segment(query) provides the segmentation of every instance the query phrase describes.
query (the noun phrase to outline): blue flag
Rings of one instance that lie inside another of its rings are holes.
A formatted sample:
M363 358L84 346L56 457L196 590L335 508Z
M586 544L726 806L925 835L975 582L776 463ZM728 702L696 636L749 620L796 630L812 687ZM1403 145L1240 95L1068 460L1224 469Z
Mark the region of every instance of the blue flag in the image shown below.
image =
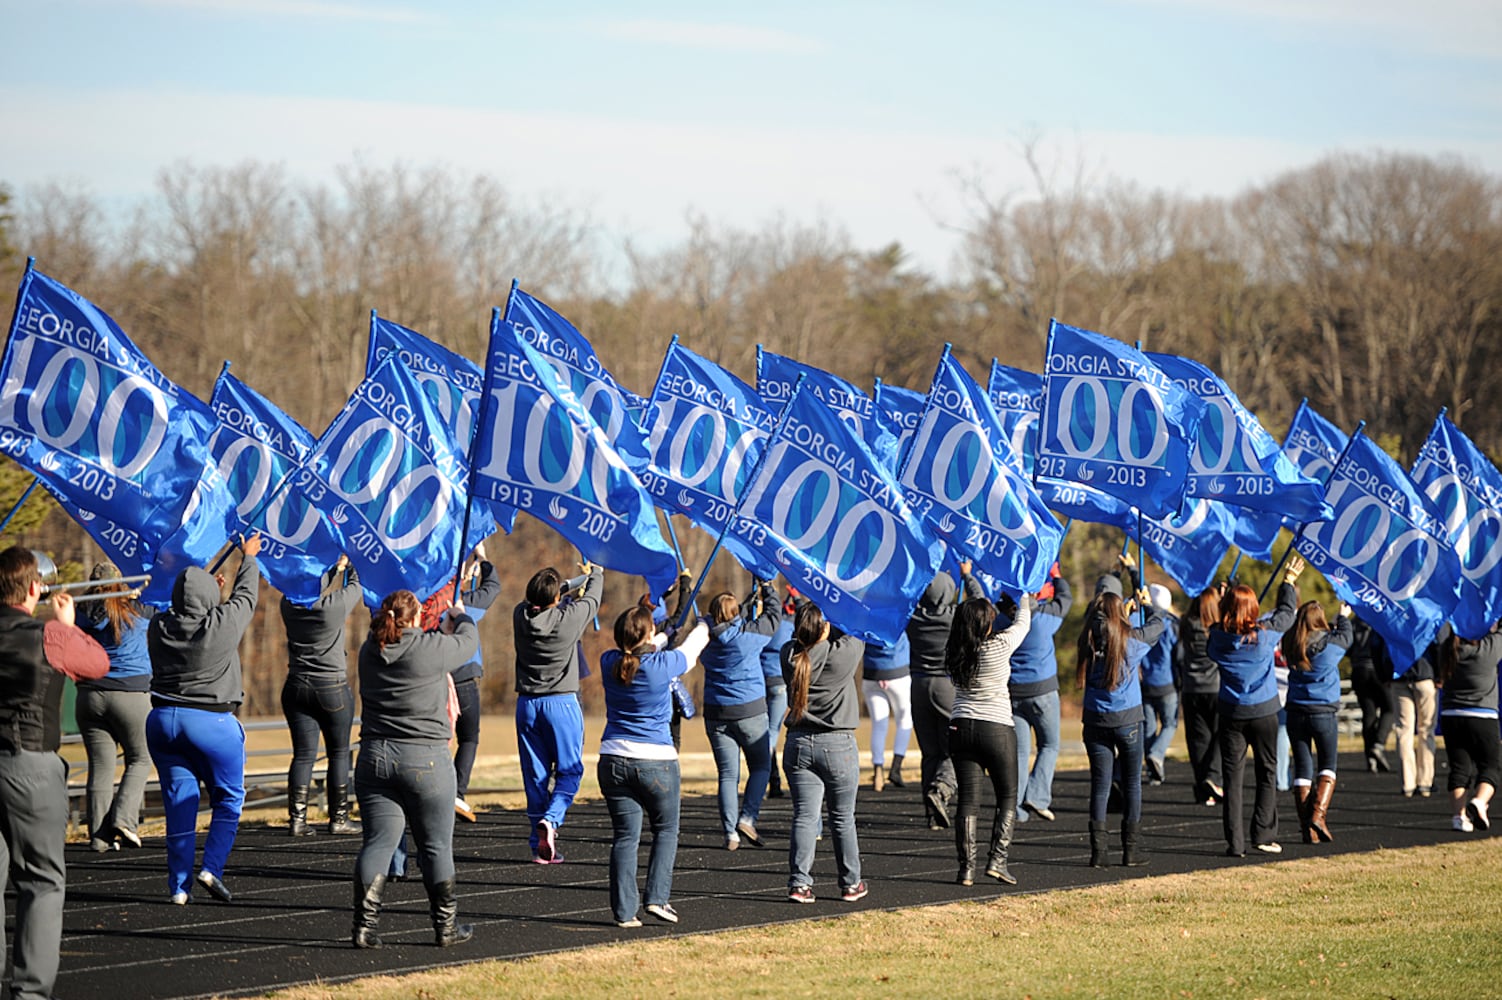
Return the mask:
M231 502L209 456L208 442L216 423L206 404L167 379L139 350L115 322L92 302L30 267L20 283L16 313L0 372L0 451L32 472L74 511L89 511L133 535L155 576L145 598L159 603L169 596L174 577L183 567L208 561L229 537Z
M1348 435L1308 406L1306 398L1301 403L1291 422L1289 431L1285 438L1284 452L1304 476L1323 482L1327 482L1335 463L1350 441Z
M386 355L360 385L314 446L291 482L327 516L343 537L342 548L358 571L370 606L395 590L410 590L423 600L452 580L462 554L473 546L461 538L468 482L468 466L463 448L425 390L397 354Z
M1030 478L1035 477L1038 435L1043 402L1043 376L1004 365L993 359L988 382L987 394L1001 422L1003 432L1014 453L1021 461L1024 474Z
M623 388L601 362L589 341L566 319L546 304L514 286L502 321L512 324L521 338L554 368L559 383L571 391L580 404L601 427L619 455L638 474L645 468L647 459L646 435L633 410L639 414L641 398Z
M898 483L853 427L812 394L799 391L785 410L780 428L741 508L755 530L741 538L774 558L788 582L818 604L827 619L848 633L883 643L894 643L905 627L918 600L941 566L945 549L905 499Z
M889 466L894 473L898 470L919 424L926 398L921 392L888 384L877 378L875 385L874 399L876 418L896 440L893 463Z
M1447 538L1459 558L1462 575L1461 598L1451 617L1456 633L1467 640L1480 640L1502 616L1502 472L1441 412L1422 448L1412 474L1415 483L1442 516Z
M1294 539L1297 551L1326 576L1340 598L1354 607L1386 641L1399 674L1415 662L1457 606L1462 575L1459 561L1450 545L1444 519L1393 459L1358 431L1335 464L1326 495L1335 513L1334 519L1305 525Z
M749 386L718 365L681 346L676 338L670 344L649 406L648 465L640 478L656 504L667 511L681 513L706 531L718 535L733 516L777 423L777 416ZM726 531L722 545L754 577L771 580L780 572L774 560L741 541L741 531Z
M791 396L800 376L804 378L802 392L814 396L849 423L877 457L891 468L896 468L898 439L878 417L875 402L851 382L825 371L765 350L757 345L757 392L773 410L779 410Z
M1057 557L1064 530L1023 475L1021 461L1015 456L987 395L945 348L933 380L920 427L906 458L900 480L909 502L951 547L973 561L989 577L1010 593L1035 592L1042 588Z
M1182 388L1137 350L1113 339L1052 320L1050 327L1045 369L1044 406L1038 449L1037 475L1093 486L1142 510L1148 517L1164 517L1178 509L1187 491L1190 455L1206 405Z
M454 440L467 454L475 435L484 375L480 366L417 332L379 316L371 310L366 375L371 375L387 354L396 352L432 401L440 417L450 429ZM516 509L505 504L471 498L469 539L476 543L490 536L498 527L509 534L514 526Z
M1297 522L1324 520L1331 514L1325 503L1323 481L1304 476L1283 451L1280 445L1219 377L1200 362L1174 355L1148 352L1147 357L1179 385L1205 402L1206 408L1190 458L1189 495L1206 497L1230 504L1285 515Z
M1163 519L1143 520L1140 534L1133 528L1129 533L1142 547L1179 585L1187 595L1196 596L1209 588L1232 541L1236 518L1232 509L1219 502L1200 497L1188 499L1182 512Z
M477 495L507 503L538 518L574 544L586 559L611 569L645 577L656 595L665 592L677 578L677 561L661 533L652 504L639 479L612 446L605 433L553 367L524 340L515 322L505 322L497 309L492 321L487 376L488 391L474 456L474 487Z
M313 506L295 484L283 482L296 471L316 445L312 434L264 397L228 372L227 365L216 381L209 405L220 422L209 445L230 493L236 499L237 531L263 531L263 546L258 560L269 582L294 603L311 605L320 595L321 574L339 558L344 540L322 512ZM366 595L375 604L384 595Z
M78 507L68 496L55 490L46 479L39 479L41 485L68 515L93 538L108 559L119 567L123 575L132 576L152 573L154 566L152 556L144 542L135 531L95 512Z
M1278 536L1284 524L1283 518L1275 513L1236 507L1233 511L1235 518L1233 543L1245 554L1263 562L1270 562Z

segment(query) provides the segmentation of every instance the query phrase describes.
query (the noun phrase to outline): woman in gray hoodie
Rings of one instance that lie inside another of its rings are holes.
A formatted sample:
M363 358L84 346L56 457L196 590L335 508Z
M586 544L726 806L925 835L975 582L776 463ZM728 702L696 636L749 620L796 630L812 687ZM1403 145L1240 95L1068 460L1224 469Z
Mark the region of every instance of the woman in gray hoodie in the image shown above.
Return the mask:
M220 582L201 567L192 566L181 572L174 585L170 608L153 616L146 636L152 667L151 698L153 708L147 719L147 744L158 771L166 819L170 902L180 905L189 902L200 780L208 789L213 810L197 881L224 903L233 898L221 878L237 833L244 793L245 734L235 713L244 697L238 646L256 608L260 573L256 558L263 542L257 533L241 542L243 555L229 598L221 602Z

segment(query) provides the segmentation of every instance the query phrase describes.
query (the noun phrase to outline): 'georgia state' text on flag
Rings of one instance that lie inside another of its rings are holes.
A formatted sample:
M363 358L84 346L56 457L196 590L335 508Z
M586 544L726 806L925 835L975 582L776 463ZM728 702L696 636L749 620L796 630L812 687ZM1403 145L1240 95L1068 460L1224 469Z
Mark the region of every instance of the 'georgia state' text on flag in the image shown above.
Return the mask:
M474 455L474 488L477 495L507 503L536 517L573 543L587 560L617 571L645 576L654 594L663 594L677 578L677 561L661 533L652 504L643 486L553 366L526 343L515 323L504 322L498 309L493 315L486 379L488 387Z
M766 350L758 344L756 357L757 379L756 388L758 395L776 412L788 401L799 378L803 378L802 392L814 396L852 425L878 458L890 467L896 466L897 439L877 416L874 401L852 383L831 373Z
M1292 419L1289 431L1285 438L1284 451L1304 476L1321 481L1327 481L1336 461L1347 446L1350 437L1335 425L1312 409L1304 398Z
M296 485L282 482L299 467L316 444L312 434L256 391L230 373L227 365L216 381L209 405L219 421L209 446L230 494L237 501L236 513L240 531L262 530L263 546L258 560L269 582L294 603L307 606L320 596L321 574L339 558L343 540L323 514L311 504ZM377 604L384 594L366 596Z
M207 561L228 539L231 504L209 457L208 442L216 423L206 404L165 378L106 313L70 289L29 266L20 283L16 312L0 372L0 451L30 470L75 510L94 512L133 535L155 569L148 599L157 602L170 593L173 575L187 565Z
M1442 516L1448 540L1459 558L1462 576L1461 598L1451 617L1456 633L1467 640L1480 640L1502 616L1502 474L1469 438L1441 412L1421 450L1411 478Z
M777 417L754 391L728 371L682 346L673 338L647 410L649 462L640 479L658 507L685 515L697 526L717 536L733 518L771 433L776 429ZM734 523L723 535L723 546L753 576L770 581L780 572L775 562L742 541Z
M1178 384L1205 402L1206 408L1190 458L1189 495L1205 497L1243 507L1278 513L1300 523L1329 518L1322 481L1304 475L1283 452L1279 444L1217 375L1199 362L1175 355L1148 352L1147 357Z
M1091 485L1141 509L1148 517L1163 517L1178 510L1188 486L1189 457L1206 405L1171 379L1139 351L1113 339L1052 320L1045 365L1044 404L1038 447L1037 475Z
M393 591L407 589L424 598L451 582L462 555L481 539L460 539L469 478L466 456L446 421L397 353L391 353L378 363L317 441L288 487L299 488L311 503L324 512L343 537L343 549L359 573L367 602L372 605Z
M1339 597L1361 611L1362 618L1383 636L1399 673L1415 662L1457 605L1461 578L1460 563L1449 543L1443 518L1415 486L1403 469L1363 434L1356 433L1336 463L1328 483L1327 498L1336 516L1330 520L1306 524L1295 537L1296 550L1328 579Z
M1025 478L988 397L945 348L935 373L918 432L907 454L899 479L909 502L953 549L962 553L1002 587L1014 594L1041 590L1057 557L1063 529Z

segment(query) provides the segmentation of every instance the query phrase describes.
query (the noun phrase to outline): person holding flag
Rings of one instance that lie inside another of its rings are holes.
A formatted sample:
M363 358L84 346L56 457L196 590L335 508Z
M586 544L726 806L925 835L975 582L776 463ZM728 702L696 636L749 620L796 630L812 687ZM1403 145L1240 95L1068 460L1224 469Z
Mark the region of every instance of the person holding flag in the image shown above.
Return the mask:
M1165 628L1146 654L1141 665L1141 679L1144 716L1144 758L1149 784L1160 785L1166 780L1166 756L1178 727L1179 703L1177 666L1174 653L1178 648L1179 616L1173 613L1171 592L1162 584L1150 584L1148 590L1152 608L1163 616Z
M1220 724L1219 694L1220 686L1220 667L1207 651L1209 630L1219 621L1221 600L1227 585L1222 580L1195 596L1188 611L1180 620L1180 633L1176 656L1181 666L1181 701L1186 737L1186 746L1194 781L1193 794L1195 801L1210 806L1218 804L1223 796L1219 734Z
M1289 668L1286 713L1293 760L1292 786L1300 820L1302 839L1305 844L1333 841L1325 819L1336 783L1338 729L1336 715L1340 706L1339 665L1353 641L1352 609L1343 603L1333 628L1329 625L1323 608L1316 600L1301 604L1292 628L1281 637L1281 651Z
M1502 658L1502 633L1496 626L1479 640L1465 640L1453 634L1439 647L1439 671L1443 689L1443 736L1450 765L1448 783L1452 807L1452 828L1458 832L1489 829L1489 805L1502 778L1502 742L1499 738L1498 711L1498 668Z
M516 730L534 863L547 864L564 861L557 847L557 833L578 790L583 773L583 719L578 697L581 661L580 640L598 612L603 585L603 570L587 562L579 564L585 575L578 598L564 601L564 596L578 584L566 582L554 567L539 570L528 582L525 599L513 609L513 636L515 652Z
M481 730L481 704L480 681L483 676L482 649L477 648L475 655L453 672L453 678L460 711L455 725L456 743L454 758L456 781L455 813L469 822L476 822L475 812L467 801L468 786L477 754ZM501 587L499 576L494 566L486 557L485 547L483 541L473 549L472 557L464 571L462 600L466 611L478 624L500 595Z
M1250 746L1255 765L1256 792L1251 828L1252 845L1263 854L1281 854L1282 846L1277 842L1276 769L1277 720L1280 707L1274 660L1281 635L1293 625L1298 604L1295 583L1305 567L1304 559L1294 556L1285 571L1275 610L1265 621L1261 615L1256 591L1244 584L1232 585L1220 599L1220 620L1208 631L1207 654L1220 666L1220 748L1222 761L1223 823L1229 857L1245 857L1246 835L1242 814L1245 757Z
M1056 817L1051 809L1053 779L1060 745L1061 709L1058 687L1058 666L1055 639L1072 605L1072 589L1056 563L1051 567L1049 583L1035 595L1036 606L1027 635L1012 654L1009 687L1018 745L1018 822L1025 821L1032 815L1052 822ZM1037 743L1035 761L1031 753L1034 737Z
M881 792L888 780L894 787L901 788L905 785L901 770L913 729L911 699L910 642L904 631L893 644L867 643L863 662L862 693L871 722L871 743L873 791ZM890 720L895 720L892 766L888 774L884 761L887 728Z

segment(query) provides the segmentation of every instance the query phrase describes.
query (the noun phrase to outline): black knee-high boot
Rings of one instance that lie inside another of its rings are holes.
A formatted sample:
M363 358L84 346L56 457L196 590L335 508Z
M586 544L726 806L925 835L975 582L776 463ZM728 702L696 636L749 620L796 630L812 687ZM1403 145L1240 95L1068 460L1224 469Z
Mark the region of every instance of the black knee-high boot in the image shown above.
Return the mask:
M1105 822L1091 820L1089 824L1089 832L1091 853L1089 862L1091 867L1102 868L1107 867L1109 863L1107 842L1108 830Z
M977 850L977 817L972 815L959 818L956 824L956 844L958 867L957 884L965 886L973 885L974 880Z
M1124 821L1121 830L1121 838L1123 850L1123 865L1131 867L1138 867L1148 865L1148 858L1140 843L1140 823Z
M430 911L435 933L435 943L440 947L448 947L468 941L473 935L472 925L457 923L457 902L455 892L456 885L452 878L440 883L432 884L427 887L430 905Z
M359 823L352 822L349 817L350 811L347 786L330 786L328 790L329 806L329 818L328 829L330 834L340 835L359 834L362 828Z
M369 885L363 885L357 880L354 884L354 907L352 943L355 948L381 948L382 942L375 932L378 925L386 876L378 874Z
M1016 820L1016 811L1015 804L1007 803L997 810L993 828L989 857L986 870L987 875L1009 885L1016 885L1016 880L1008 868L1008 855Z
M311 834L315 831L307 826L307 809L309 793L309 786L289 786L287 793L288 799L289 831L290 835L299 837Z

